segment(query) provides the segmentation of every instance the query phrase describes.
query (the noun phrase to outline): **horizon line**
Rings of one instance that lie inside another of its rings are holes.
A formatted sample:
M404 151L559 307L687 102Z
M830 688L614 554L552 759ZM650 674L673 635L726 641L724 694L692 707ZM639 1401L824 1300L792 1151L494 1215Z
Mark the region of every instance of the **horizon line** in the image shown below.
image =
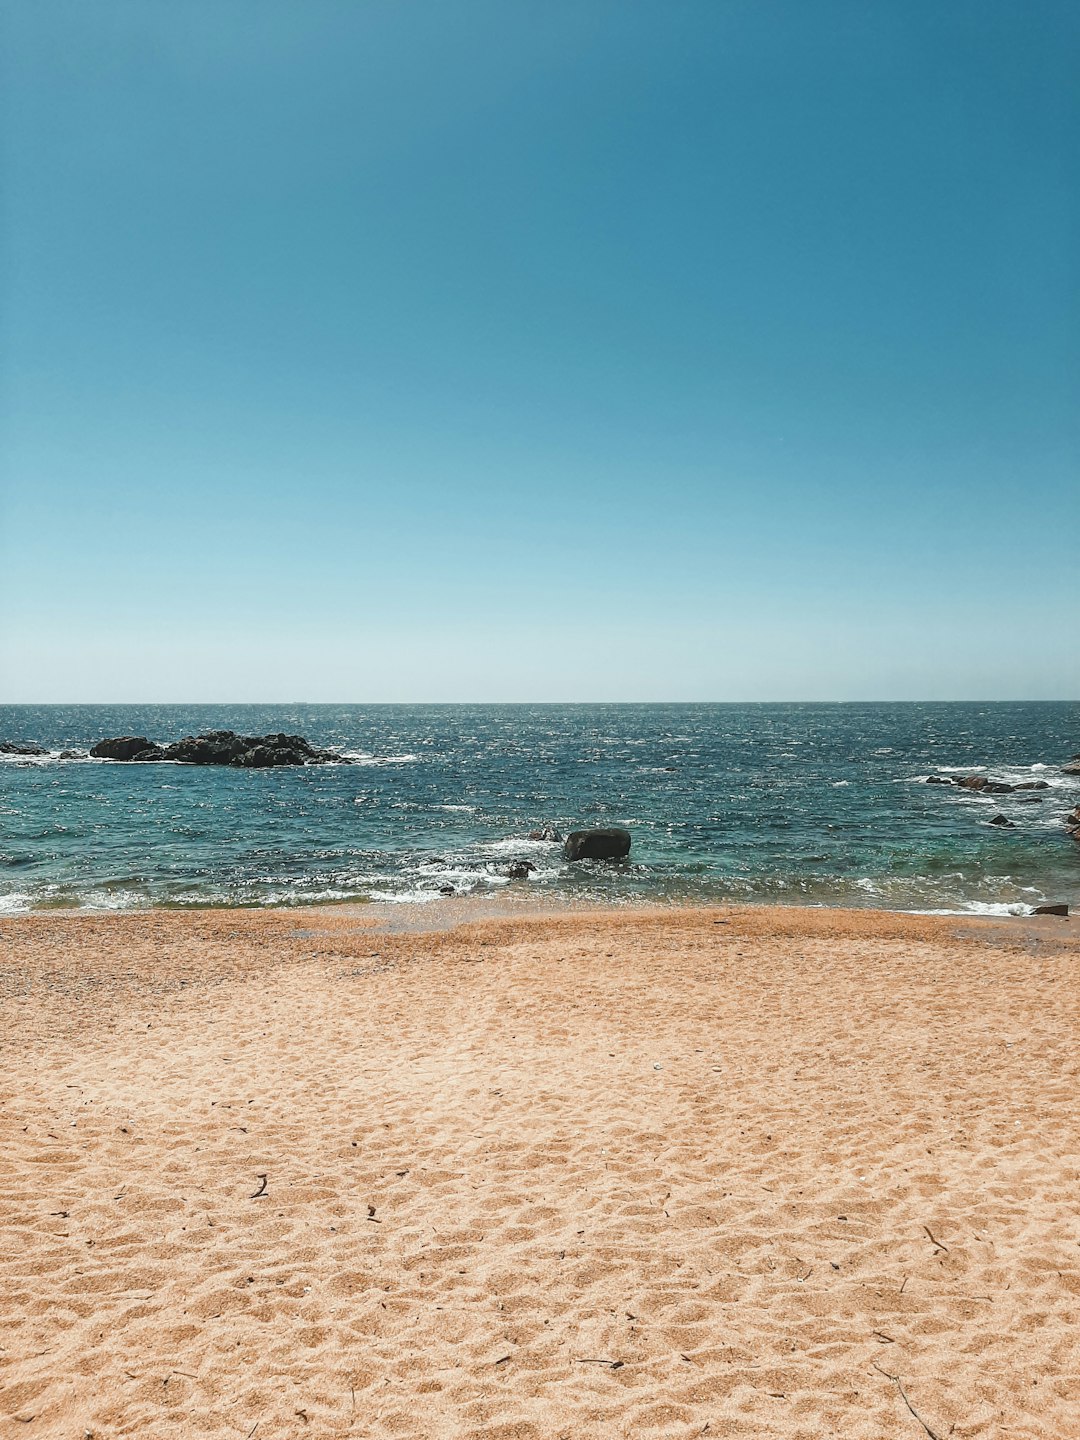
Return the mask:
M462 708L485 706L518 707L674 706L833 705L954 705L962 704L1017 705L1031 704L1080 705L1080 698L1043 698L1033 697L995 698L958 696L946 698L877 698L809 699L791 697L764 699L690 699L489 700L282 700L64 700L0 700L0 708L137 708L158 707L283 708L291 707L322 708L374 707L383 708L455 707Z

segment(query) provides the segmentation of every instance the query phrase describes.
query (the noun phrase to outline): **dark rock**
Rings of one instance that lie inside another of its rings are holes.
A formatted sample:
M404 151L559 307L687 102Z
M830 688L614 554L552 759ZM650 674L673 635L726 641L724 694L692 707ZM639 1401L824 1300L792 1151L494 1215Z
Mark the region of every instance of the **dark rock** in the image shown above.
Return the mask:
M1004 828L1016 828L1015 823L1011 821L1001 814L997 814L986 823L994 826Z
M507 878L514 879L527 879L530 873L534 872L536 868L532 863L526 860L512 861L504 872Z
M1046 915L1063 917L1067 917L1069 913L1069 908L1068 904L1048 904L1035 907L1032 913L1035 915Z
M1036 791L1050 789L1048 782L1041 780L1025 782L1016 784L1013 789L1017 791Z
M162 758L193 765L222 765L255 769L327 763L349 763L336 753L315 748L303 737L279 732L262 736L242 736L230 731L215 731L196 736L186 737L167 748Z
M457 893L455 887L451 884L445 884L439 887L439 893L445 896L450 896Z
M573 831L565 841L564 856L567 861L574 862L585 859L604 860L622 859L628 854L631 847L631 836L627 830L617 827Z
M1067 828L1072 829L1080 827L1080 804L1065 816L1064 823Z
M939 785L950 785L954 783L950 777L946 777L934 774L932 774L926 777L925 783Z
M349 763L336 753L315 748L301 736L279 733L262 736L242 736L230 731L212 731L201 735L186 737L164 748L143 737L121 737L102 741L90 751L93 757L129 761L157 761L166 760L195 765L226 765L245 768L265 768L330 763Z
M1015 787L1004 782L996 781L980 775L972 775L958 778L955 782L958 787L980 792L998 794L1011 793Z
M38 756L48 754L47 748L28 742L19 742L8 741L0 743L0 753L24 756Z
M152 742L146 737L116 737L103 740L92 747L89 753L91 757L122 761L129 761L136 755L152 747Z
M1061 766L1061 773L1069 775L1080 775L1080 758L1076 758Z
M528 838L533 841L542 841L554 843L561 843L562 837L558 829L552 826L546 826L529 832Z
M1041 794L1027 794L1019 797L1016 803L1023 804L1041 804L1044 798Z
M67 749L59 752L57 759L64 760L80 759L84 757L84 752L72 749Z
M215 731L196 736L185 737L166 748L165 758L181 763L204 765L212 764L227 765L234 763L244 752L259 743L256 739L245 740L231 731Z

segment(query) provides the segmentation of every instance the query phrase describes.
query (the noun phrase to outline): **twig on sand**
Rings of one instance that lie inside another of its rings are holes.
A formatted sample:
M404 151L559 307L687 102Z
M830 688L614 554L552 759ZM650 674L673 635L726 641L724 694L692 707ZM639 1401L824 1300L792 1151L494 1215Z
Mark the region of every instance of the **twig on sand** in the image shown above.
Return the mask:
M626 1363L619 1360L612 1360L601 1358L583 1358L577 1357L577 1363L604 1365L614 1369L622 1368Z
M923 1225L924 1231L933 1244L939 1249L945 1253L949 1253L948 1248L943 1245L933 1234L927 1225Z
M942 1436L932 1429L912 1405L904 1389L899 1374L893 1375L874 1362L872 1362L874 1368L896 1384L898 1391L908 1410L920 1425L931 1440L945 1440Z
M257 1173L257 1177L260 1182L260 1187L248 1198L259 1198L267 1193L267 1174L263 1173Z

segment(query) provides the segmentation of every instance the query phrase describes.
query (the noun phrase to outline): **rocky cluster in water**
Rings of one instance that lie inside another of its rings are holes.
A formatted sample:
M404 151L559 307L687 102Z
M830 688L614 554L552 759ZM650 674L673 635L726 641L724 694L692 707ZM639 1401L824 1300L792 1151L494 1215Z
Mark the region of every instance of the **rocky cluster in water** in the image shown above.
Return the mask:
M926 777L925 784L952 786L985 795L1008 794L1019 792L1038 792L1050 789L1048 781L1036 780L1012 784L982 775L946 776L931 774ZM1080 844L1080 806L1076 806L1065 819L1065 827L1071 839ZM1080 754L1076 754L1059 768L1063 775L1080 775ZM997 828L1017 828L1016 823L999 812L986 823ZM1033 794L1022 797L1032 803L1042 797ZM1049 910L1037 909L1035 913L1060 913L1055 907Z
M925 783L943 785L951 785L985 794L1002 794L1020 791L1036 791L1050 789L1048 782L1041 780L1012 784L979 775L955 777L946 777L938 775L929 775Z
M90 750L90 757L133 763L169 761L195 765L219 765L243 768L266 768L333 763L350 763L337 753L315 748L302 736L279 733L256 736L243 736L231 731L223 730L187 737L165 746L143 737L124 736L102 740Z

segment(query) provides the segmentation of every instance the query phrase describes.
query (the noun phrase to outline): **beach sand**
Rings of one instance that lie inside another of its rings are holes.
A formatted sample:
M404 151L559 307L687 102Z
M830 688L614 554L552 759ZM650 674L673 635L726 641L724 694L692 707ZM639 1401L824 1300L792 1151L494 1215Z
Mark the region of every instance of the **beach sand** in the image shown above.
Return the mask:
M673 910L498 919L431 933L380 933L370 912L329 910L25 916L0 920L3 978L0 1311L0 1435L73 1437L539 1437L1075 1437L1080 1435L1080 1140L1077 930L1074 921L992 922L820 910Z

